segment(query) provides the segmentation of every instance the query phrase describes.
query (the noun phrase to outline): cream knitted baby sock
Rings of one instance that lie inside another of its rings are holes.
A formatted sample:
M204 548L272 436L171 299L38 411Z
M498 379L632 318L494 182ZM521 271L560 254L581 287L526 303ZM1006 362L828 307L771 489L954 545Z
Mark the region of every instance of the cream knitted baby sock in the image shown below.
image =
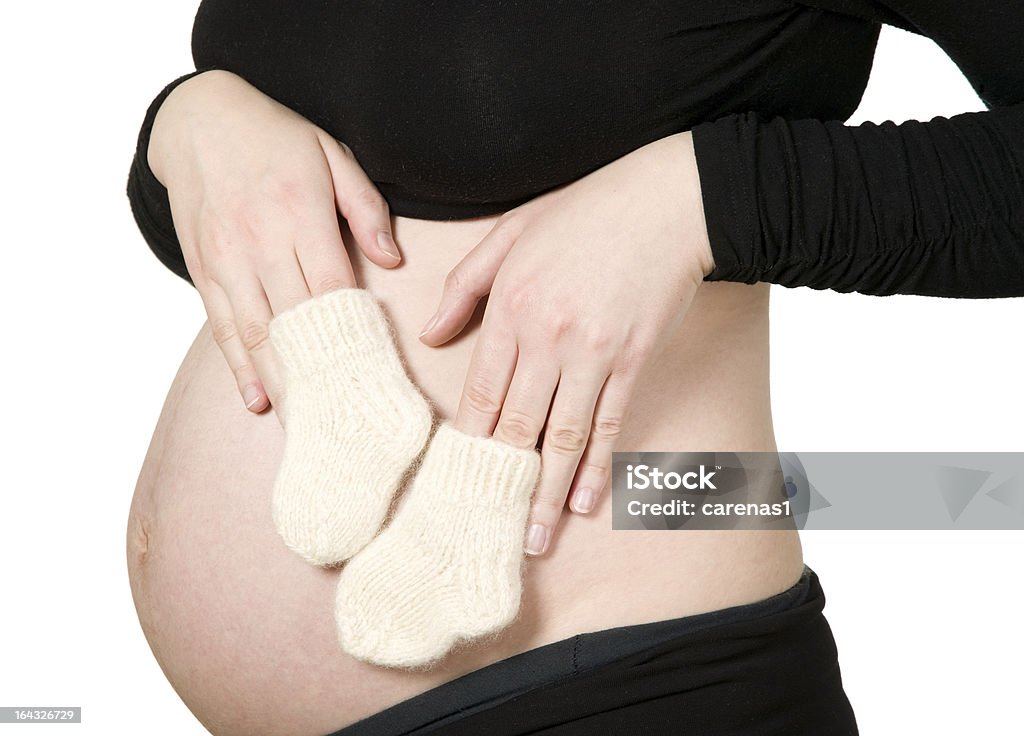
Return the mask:
M272 520L288 547L315 565L333 564L349 558L368 543L379 530L401 478L428 439L433 419L429 405L407 376L382 309L367 290L356 288L341 288L306 301L276 315L269 324L271 341L283 364L286 397L284 417L285 439L283 455L272 493Z
M500 630L514 619L519 609L524 536L531 496L539 474L539 452L514 447L490 438L468 436L446 423L440 426L396 515L386 529L347 564L340 575L335 610L339 641L349 655L382 666L420 667L444 656L457 640L480 637Z

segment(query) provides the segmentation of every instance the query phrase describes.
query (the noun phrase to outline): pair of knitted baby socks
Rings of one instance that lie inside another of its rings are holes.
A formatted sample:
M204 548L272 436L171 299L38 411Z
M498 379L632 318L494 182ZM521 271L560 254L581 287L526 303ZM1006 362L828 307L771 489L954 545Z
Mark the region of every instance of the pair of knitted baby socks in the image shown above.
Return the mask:
M352 558L340 574L335 605L339 642L353 657L384 666L419 667L441 658L457 641L495 633L513 620L518 611L521 586L522 544L531 496L539 474L539 454L488 438L468 436L445 422L430 439L433 419L429 405L406 374L384 314L372 295L361 288L334 289L279 314L270 323L271 341L283 363L286 396L284 452L271 497L274 524L287 546L314 565L332 565ZM392 521L378 534L402 478L429 440L429 446Z

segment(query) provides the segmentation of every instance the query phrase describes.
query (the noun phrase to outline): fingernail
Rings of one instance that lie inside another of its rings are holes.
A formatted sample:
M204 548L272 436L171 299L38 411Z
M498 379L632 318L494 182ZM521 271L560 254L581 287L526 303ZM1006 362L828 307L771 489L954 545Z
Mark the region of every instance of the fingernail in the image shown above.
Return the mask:
M437 324L441 315L438 313L433 316L421 331L418 336L421 337L433 329Z
M256 386L250 385L243 390L243 399L246 409L250 409L261 400L262 396L260 392Z
M378 232L377 238L379 247L385 254L397 260L401 258L397 246L390 233L382 230Z
M573 502L574 510L580 513L588 513L593 509L596 499L596 495L592 489L588 488L583 488L576 491L573 498Z
M548 532L546 527L540 524L534 524L529 527L526 543L526 553L533 555L539 555L544 552L547 544Z

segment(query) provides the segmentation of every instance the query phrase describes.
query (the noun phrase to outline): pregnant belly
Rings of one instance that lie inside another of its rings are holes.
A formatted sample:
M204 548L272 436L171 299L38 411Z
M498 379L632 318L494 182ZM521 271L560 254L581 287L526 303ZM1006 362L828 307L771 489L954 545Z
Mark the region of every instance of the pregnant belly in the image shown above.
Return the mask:
M143 630L164 672L193 713L215 734L325 734L496 660L582 632L677 617L762 599L791 586L803 570L797 532L643 532L611 531L611 498L606 494L591 515L566 515L548 555L528 562L521 616L495 640L464 648L430 671L409 673L378 668L351 659L337 646L332 609L337 572L314 568L289 551L273 531L269 498L283 443L283 431L273 411L257 416L244 410L227 366L204 324L171 386L140 475L128 523L128 566L133 595ZM768 383L768 286L704 283L685 322L645 369L618 448L627 451L774 450ZM476 319L463 336L441 349L424 347L415 337L435 306L445 274L495 223L491 217L447 223L395 218L395 235L406 257L401 269L386 272L354 255L358 277L386 306L412 377L444 418L454 415L477 329Z

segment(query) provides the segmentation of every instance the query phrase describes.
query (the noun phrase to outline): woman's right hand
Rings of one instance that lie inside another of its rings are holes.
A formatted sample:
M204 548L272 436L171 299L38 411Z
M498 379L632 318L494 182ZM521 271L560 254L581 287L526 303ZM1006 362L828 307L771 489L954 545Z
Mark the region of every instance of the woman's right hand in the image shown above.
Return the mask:
M393 239L387 203L346 145L230 72L215 70L196 75L175 88L162 103L154 121L147 156L153 174L167 189L174 223L188 272L204 303L214 336L233 372L245 406L257 414L282 398L281 379L270 345L268 325L273 316L302 301L336 288L356 286L353 270L342 240L338 212L345 218L360 250L375 264L390 269L402 260Z

